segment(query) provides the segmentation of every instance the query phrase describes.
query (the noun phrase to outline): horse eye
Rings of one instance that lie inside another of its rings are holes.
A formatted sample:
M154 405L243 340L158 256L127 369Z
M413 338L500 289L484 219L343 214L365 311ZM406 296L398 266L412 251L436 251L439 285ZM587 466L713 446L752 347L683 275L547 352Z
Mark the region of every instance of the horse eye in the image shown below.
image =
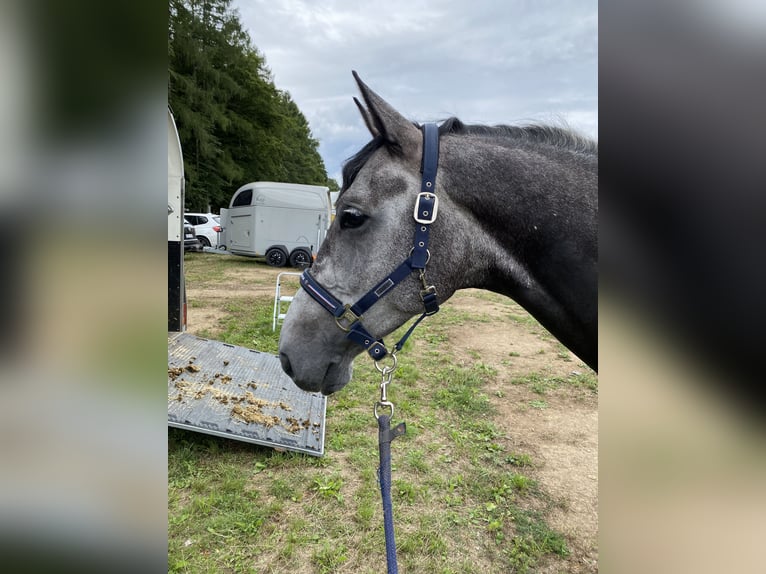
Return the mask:
M347 208L342 213L340 223L341 229L359 228L367 219L369 217L357 209L353 208Z

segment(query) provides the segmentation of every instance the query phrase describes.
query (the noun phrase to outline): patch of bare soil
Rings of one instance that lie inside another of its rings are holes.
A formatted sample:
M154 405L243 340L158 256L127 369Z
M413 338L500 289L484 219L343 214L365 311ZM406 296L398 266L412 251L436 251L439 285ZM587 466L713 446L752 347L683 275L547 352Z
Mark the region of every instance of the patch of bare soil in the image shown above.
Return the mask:
M568 377L574 372L584 373L590 370L540 327L530 326L528 321L518 322L507 320L518 312L518 306L488 301L480 291L466 290L457 294L447 304L459 309L487 315L491 319L479 329L467 330L457 326L450 327L448 341L457 359L467 362L480 360L498 371L497 380L485 388L497 412L495 423L509 437L516 452L530 454L535 468L522 471L536 480L556 503L548 518L549 525L566 536L571 553L563 567L570 573L598 573L598 400L590 391L576 388L551 390L542 395L534 392L528 384L511 384L511 380L537 373L544 376ZM541 567L540 572L560 572L563 566L560 562Z
M212 303L203 307L188 306L187 313L188 331L194 334L206 333L214 337L223 330L222 324L228 317L223 309L225 302L235 298L248 297L252 298L265 297L274 297L277 277L280 272L298 272L294 268L275 268L255 263L252 266L244 266L226 272L223 282L216 282L215 286L207 285L195 286L193 282L187 282L187 300L191 302L203 300ZM282 289L285 294L293 294L299 287L298 276L284 276L282 280Z
M206 307L202 308L196 307L188 307L187 313L188 332L197 335L205 333L214 338L219 333L223 330L222 326L228 315L222 309L211 307ZM187 291L187 296L190 296L191 291Z

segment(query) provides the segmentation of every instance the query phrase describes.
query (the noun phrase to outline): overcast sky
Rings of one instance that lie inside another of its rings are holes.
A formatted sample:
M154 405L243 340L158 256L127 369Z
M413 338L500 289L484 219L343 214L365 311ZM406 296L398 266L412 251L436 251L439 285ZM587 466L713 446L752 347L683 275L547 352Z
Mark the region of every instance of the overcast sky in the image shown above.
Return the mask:
M350 70L356 70L367 84L409 119L420 122L439 121L455 115L466 123L517 124L539 121L565 124L592 138L597 138L597 0L398 0L376 1L342 0L234 0L233 5L273 74L276 87L289 92L309 122L313 134L320 142L320 151L329 175L339 182L342 163L371 139L351 98L359 94Z

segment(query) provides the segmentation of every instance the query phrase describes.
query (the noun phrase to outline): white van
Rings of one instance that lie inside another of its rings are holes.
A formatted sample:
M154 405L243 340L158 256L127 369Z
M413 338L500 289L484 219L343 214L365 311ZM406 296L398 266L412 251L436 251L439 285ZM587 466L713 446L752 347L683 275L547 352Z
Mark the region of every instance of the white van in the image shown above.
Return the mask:
M239 188L232 197L229 208L221 210L221 220L227 248L232 254L254 257L265 257L268 264L277 267L288 265L300 268L311 265L314 256L325 237L331 221L331 207L328 187L287 183L265 182L252 182Z

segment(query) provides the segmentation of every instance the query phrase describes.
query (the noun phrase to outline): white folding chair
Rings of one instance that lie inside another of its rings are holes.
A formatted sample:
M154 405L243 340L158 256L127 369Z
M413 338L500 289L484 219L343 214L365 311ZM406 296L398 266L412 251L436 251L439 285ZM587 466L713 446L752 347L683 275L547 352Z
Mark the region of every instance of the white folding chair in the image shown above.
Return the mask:
M283 322L287 312L290 303L293 299L296 291L289 295L284 295L282 292L282 286L283 276L293 276L300 277L301 273L293 272L282 272L277 275L274 304L272 329L275 331L277 325Z

